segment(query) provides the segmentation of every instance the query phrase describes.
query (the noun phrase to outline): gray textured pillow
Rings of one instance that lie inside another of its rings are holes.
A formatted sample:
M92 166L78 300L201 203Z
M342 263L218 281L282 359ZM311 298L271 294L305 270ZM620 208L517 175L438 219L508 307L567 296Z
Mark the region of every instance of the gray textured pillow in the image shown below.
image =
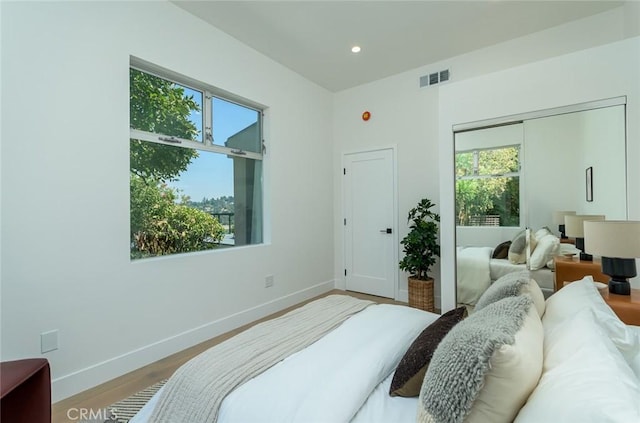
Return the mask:
M542 324L533 306L533 300L527 294L503 299L489 305L456 325L442 341L435 352L426 374L419 398L418 422L459 423L466 421L483 421L495 423L512 422L519 410L535 387L542 371L542 355L543 333Z
M475 307L475 311L479 311L492 303L504 298L525 294L529 294L533 301L539 316L542 317L545 310L545 302L544 295L536 282L532 279L529 271L525 271L515 272L504 275L493 283L482 295L477 302Z
M530 282L531 276L528 270L505 274L490 285L491 286L481 295L476 304L475 310L478 311L488 305L506 297L516 296L521 295L522 287Z

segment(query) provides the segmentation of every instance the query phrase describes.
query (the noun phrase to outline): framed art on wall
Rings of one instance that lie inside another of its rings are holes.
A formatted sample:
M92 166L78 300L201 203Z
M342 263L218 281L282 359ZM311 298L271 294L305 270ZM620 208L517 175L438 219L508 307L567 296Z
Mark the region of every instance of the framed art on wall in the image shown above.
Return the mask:
M586 170L586 201L588 202L592 202L593 200L593 167L588 167Z

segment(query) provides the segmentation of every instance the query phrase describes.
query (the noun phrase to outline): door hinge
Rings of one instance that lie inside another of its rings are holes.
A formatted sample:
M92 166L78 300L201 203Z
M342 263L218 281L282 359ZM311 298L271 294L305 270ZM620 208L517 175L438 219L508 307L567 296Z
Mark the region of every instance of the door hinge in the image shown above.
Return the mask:
M343 174L346 175L346 168L343 168Z
M346 218L344 218L344 224L346 227L347 222Z
M344 269L344 275L347 276L347 269Z

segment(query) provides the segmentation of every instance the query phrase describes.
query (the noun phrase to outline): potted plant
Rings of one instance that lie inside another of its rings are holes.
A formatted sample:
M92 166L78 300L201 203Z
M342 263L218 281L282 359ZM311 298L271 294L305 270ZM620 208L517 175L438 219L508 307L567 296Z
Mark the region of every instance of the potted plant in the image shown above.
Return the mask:
M440 216L429 209L435 206L430 200L425 198L420 201L417 206L411 209L408 214L409 232L401 242L405 256L399 263L399 268L409 273L409 305L429 311L434 311L433 294L434 279L428 276L429 269L435 264L436 258L440 256L440 246L438 242L438 236Z

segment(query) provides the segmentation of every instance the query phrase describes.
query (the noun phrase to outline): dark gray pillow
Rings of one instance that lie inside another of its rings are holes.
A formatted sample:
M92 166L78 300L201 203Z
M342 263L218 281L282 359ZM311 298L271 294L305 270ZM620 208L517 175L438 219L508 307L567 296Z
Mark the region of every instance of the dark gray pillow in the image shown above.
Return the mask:
M497 259L506 259L508 256L508 254L512 241L506 241L504 242L499 244L494 250L492 256L492 258Z
M444 314L434 322L429 325L412 343L401 360L394 374L389 392L390 396L416 397L419 395L425 374L434 352L440 342L452 328L466 316L466 307L459 307Z

